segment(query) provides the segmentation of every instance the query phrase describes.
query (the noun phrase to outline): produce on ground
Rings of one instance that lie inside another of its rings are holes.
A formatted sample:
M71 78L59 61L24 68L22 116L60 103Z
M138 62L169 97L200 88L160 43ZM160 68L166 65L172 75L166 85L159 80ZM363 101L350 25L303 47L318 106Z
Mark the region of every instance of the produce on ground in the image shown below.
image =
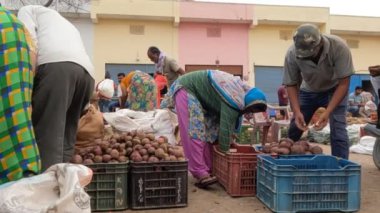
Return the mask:
M74 154L71 160L72 163L84 164L101 163L111 163L126 162L131 159L134 162L143 162L176 161L185 161L183 149L181 146L174 146L168 143L168 139L164 136L161 136L156 139L154 134L149 134L139 131L133 131L120 134L116 133L107 136L103 139L96 139L94 142L94 146L79 150Z
M313 154L323 154L322 148L317 145L313 146L307 141L306 140L302 140L294 142L294 141L288 138L282 138L278 143L276 142L268 143L264 144L264 146L262 150L264 153L268 153L274 155L278 154L281 155L294 155Z

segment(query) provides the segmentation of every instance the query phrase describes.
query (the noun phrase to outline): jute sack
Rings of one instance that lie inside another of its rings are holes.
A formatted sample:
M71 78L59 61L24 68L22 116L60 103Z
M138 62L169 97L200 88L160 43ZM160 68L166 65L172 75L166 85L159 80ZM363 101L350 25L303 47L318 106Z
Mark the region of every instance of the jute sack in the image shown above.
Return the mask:
M95 138L96 139L102 139L104 135L104 125L102 113L98 110L97 110L95 106L91 105L86 113L86 114L81 117L78 124L77 139L75 146L75 149L80 149L92 146L96 145L94 143Z

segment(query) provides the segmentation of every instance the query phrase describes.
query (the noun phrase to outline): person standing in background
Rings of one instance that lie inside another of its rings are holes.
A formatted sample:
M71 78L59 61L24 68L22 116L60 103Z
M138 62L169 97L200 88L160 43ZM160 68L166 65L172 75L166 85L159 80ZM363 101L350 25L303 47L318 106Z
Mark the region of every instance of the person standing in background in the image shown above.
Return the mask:
M4 8L0 4L0 43L2 47L0 57L0 92L1 90L0 99L0 185L10 181L15 181L19 179L40 173L41 167L41 162L33 128L31 116L32 112L31 101L33 85L33 67L36 50L34 45L22 23L9 11Z
M165 76L158 72L157 71L154 75L154 79L156 83L157 89L157 108L160 108L160 104L162 97L166 94L167 90L167 80Z
M150 60L155 63L155 70L156 74L157 72L162 74L166 77L167 81L167 87L169 88L176 79L181 75L185 74L185 72L177 63L174 59L168 57L156 47L152 46L148 48L147 54Z
M278 92L278 100L279 106L288 106L288 96L287 91L285 85L282 84L278 89L277 94ZM283 119L285 116L285 110L280 110L280 113Z
M116 86L111 78L110 74L107 70L105 74L105 79L97 84L96 89L98 97L98 103L100 112L104 113L105 112L109 112L109 108L110 106L113 93L115 92ZM107 95L103 94L101 90L99 90L99 85L106 84L105 80L106 81L108 81L107 84L112 85L113 89L112 91L113 91L111 96L107 97Z
M65 162L69 162L73 154L79 118L86 105L87 105L94 91L94 80L93 76L94 70L93 66L85 50L79 31L67 20L56 11L42 6L34 5L29 5L20 8L18 12L18 18L24 23L37 47L37 70L34 81L32 101L32 120L37 142L41 157L42 169L43 171L55 164Z

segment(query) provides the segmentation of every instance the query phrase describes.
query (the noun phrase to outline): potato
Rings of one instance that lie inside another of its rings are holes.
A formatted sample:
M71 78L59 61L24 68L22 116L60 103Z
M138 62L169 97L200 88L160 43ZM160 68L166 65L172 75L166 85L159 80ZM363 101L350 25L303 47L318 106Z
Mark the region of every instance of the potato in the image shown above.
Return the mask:
M291 148L291 154L303 154L305 153L305 149L304 146L303 146L300 144L294 144Z
M151 144L153 147L157 149L158 147L159 149L159 143L157 142L152 142Z
M185 161L187 160L183 157L180 157L176 159L179 161Z
M108 162L110 163L120 163L117 161L119 160L113 159Z
M156 157L155 156L151 156L150 158L149 156L148 162L159 162L159 159Z
M106 141L103 141L100 145L101 149L104 151L108 149L110 145L110 143Z
M147 139L148 138L152 141L156 140L155 139L155 135L152 133L148 133L150 134L146 134Z
M152 147L153 146L149 143L148 143L144 145L144 148L148 150L151 146Z
M104 158L100 155L96 155L94 158L94 162L97 163L102 163L103 159Z
M184 154L182 150L176 149L178 150L174 150L174 156L178 157L176 158L183 157L184 157Z
M110 154L112 159L118 159L119 155L119 151L117 149L113 149Z
M143 146L139 144L135 145L133 148L134 150L138 150L143 149Z
M290 149L293 144L291 142L283 140L283 141L280 142L279 145L280 148L285 148Z
M133 145L132 141L126 141L126 146L128 147L132 147Z
M287 155L291 152L290 151L289 148L285 147L280 147L278 150L278 154Z
M168 154L173 155L174 153L174 148L170 146L169 148L168 146Z
M130 157L132 158L137 155L140 155L139 151L135 150L131 153Z
M156 149L153 147L151 147L147 149L148 153L152 155L155 154Z
M106 153L106 154L110 154L112 150L112 148L107 148Z
M141 148L139 151L139 152L143 157L143 155L147 155L148 153L146 149L145 148Z
M142 130L138 130L136 134L136 136L140 138L141 139L145 138L146 136L146 135Z
M126 162L127 160L126 156L119 156L117 160L120 162Z
M170 157L170 161L177 161L177 157L173 155L170 155L169 159Z
M125 141L132 141L133 137L129 135L127 136L125 136Z
M143 155L142 158L143 161L148 161L149 157L149 155Z
M118 149L120 147L120 143L116 142L118 143L114 143L112 146L113 149Z
M133 138L135 139L132 139L132 142L133 146L140 145L141 144L141 140L137 138Z
M133 158L131 159L135 162L141 162L143 160L141 155L139 154L137 155Z
M86 164L84 165L89 164L93 164L94 162L90 159L85 159L83 162L83 164Z
M125 149L126 148L126 144L125 143L121 143L123 144L120 144L119 149L120 151Z
M76 154L74 156L73 154L71 161L70 162L77 164L81 164L83 161L82 157L80 155Z
M160 159L162 159L166 156L163 154L165 154L164 150L161 148L159 148L155 150L155 156Z
M134 150L130 147L129 146L126 150L126 156L132 155L131 154L133 151Z
M127 152L126 149L123 149L119 151L119 155L122 156L127 156Z
M102 155L102 150L100 146L95 146L93 150L93 153L96 155Z
M313 154L323 154L323 151L321 147L317 146L314 146L310 148L310 152Z
M106 154L102 156L102 160L104 163L108 163L111 159L111 155L107 154Z
M149 138L146 138L146 137L142 139L141 142L142 145L149 144L150 142Z
M162 143L164 144L161 144L160 143L159 148L162 148L166 154L168 152L168 148L166 143Z

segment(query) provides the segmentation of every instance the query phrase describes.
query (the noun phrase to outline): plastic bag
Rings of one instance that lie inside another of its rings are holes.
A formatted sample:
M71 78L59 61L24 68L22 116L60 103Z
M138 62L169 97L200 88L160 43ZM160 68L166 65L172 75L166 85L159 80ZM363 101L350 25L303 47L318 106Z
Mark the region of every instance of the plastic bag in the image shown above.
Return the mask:
M373 151L374 143L375 145L376 138L371 136L364 136L360 139L359 143L350 147L350 152L362 154L372 155Z
M90 196L84 191L84 187L90 183L92 178L92 170L82 165L70 164L63 163L54 165L42 174L26 178L0 185L0 212L13 213L37 213L66 212L87 213L91 213L90 200Z
M157 137L162 136L166 136L170 144L176 144L175 129L178 124L176 115L168 110L164 109L160 109L146 112L129 110L130 109L123 109L116 112L107 113L103 113L104 119L113 127L117 130L121 132L129 132L135 130L140 130L146 133L153 133Z

